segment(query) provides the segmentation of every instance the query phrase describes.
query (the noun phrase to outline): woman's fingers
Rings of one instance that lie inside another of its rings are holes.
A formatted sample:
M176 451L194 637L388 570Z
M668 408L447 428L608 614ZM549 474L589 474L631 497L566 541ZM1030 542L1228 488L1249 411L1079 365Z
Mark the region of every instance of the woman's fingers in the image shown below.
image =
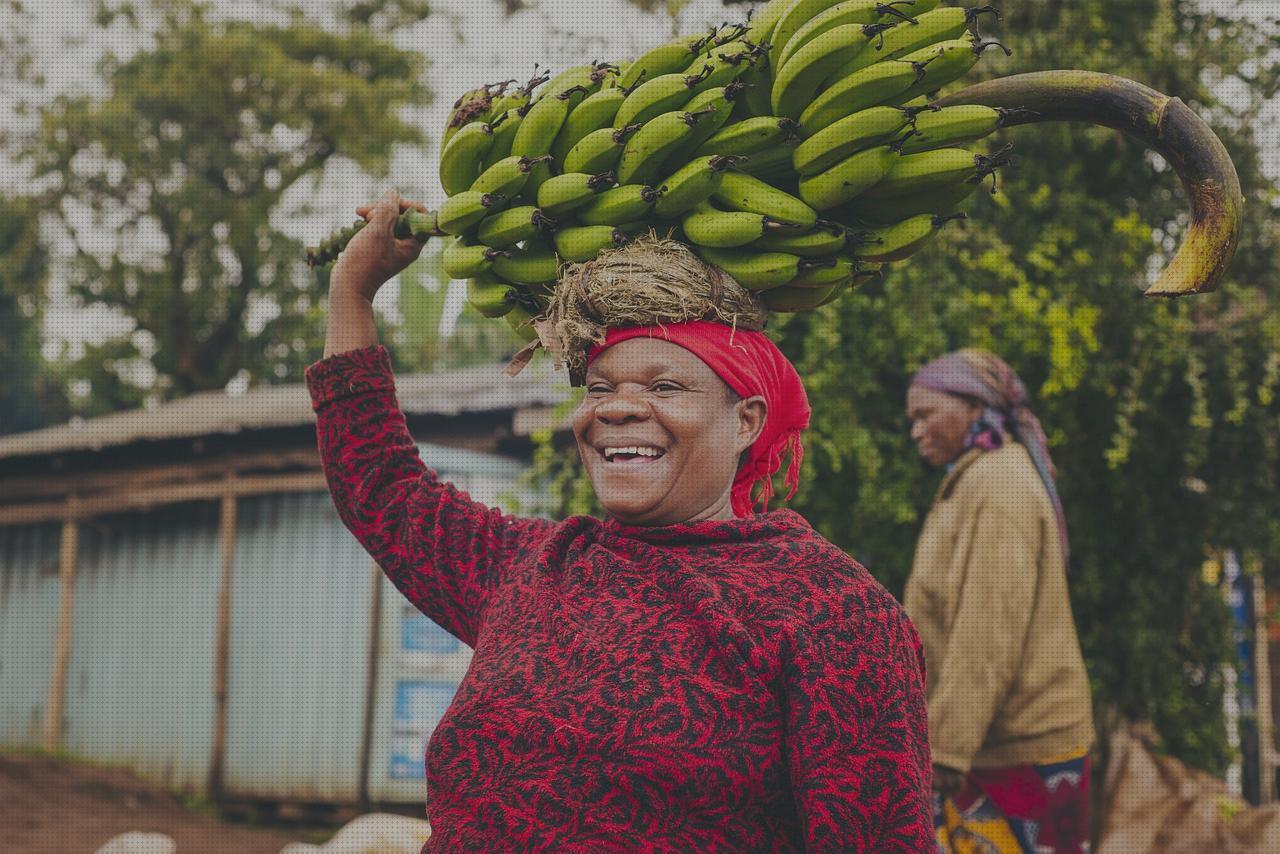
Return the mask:
M393 203L399 214L411 210L425 213L429 211L423 204L399 197L395 190L390 190L376 202L358 206L355 210L357 216L369 220L373 211L385 202L389 208Z

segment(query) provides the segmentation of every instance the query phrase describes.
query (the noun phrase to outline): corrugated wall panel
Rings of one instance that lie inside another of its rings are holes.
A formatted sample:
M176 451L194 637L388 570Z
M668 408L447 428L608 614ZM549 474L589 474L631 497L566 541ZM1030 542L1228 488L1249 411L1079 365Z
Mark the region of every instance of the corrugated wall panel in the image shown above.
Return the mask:
M41 744L43 722L53 662L59 595L58 567L59 525L0 528L0 746L37 746Z
M145 776L192 792L203 789L209 761L213 714L212 688L215 607L220 567L217 534L217 504L205 502L95 519L82 524L75 596L75 621L67 683L65 749L77 755L100 761L127 764Z
M287 799L353 801L357 796L368 648L371 561L341 524L326 493L261 497L241 502L233 593L225 778L228 793Z

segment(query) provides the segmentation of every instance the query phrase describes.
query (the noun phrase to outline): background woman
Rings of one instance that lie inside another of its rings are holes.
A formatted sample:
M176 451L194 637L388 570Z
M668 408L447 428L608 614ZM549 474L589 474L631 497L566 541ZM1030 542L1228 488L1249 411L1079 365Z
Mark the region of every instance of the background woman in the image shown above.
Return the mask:
M579 451L607 518L574 517L561 522L512 517L479 505L423 467L398 407L387 352L378 343L370 303L380 285L416 257L419 243L392 237L392 221L405 204L391 194L359 212L370 221L345 251L332 274L327 358L308 370L323 463L338 513L409 601L476 651L469 670L426 751L430 850L921 851L933 844L921 648L904 611L862 568L791 511L753 512L771 494L773 477L790 451L787 484L794 490L809 409L800 377L762 333L703 320L612 329L585 354L585 396L572 421ZM617 279L647 280L656 268L691 288L753 299L677 244L640 241L586 267L569 287L590 292L592 276L606 269Z
M1090 692L1069 603L1065 574L1066 530L1043 429L1028 407L1024 384L1004 361L987 351L961 350L928 363L913 379L906 402L912 437L926 462L948 470L923 526L904 602L920 633L927 659L928 713L933 762L937 837L941 851L1084 852L1088 836L1088 752L1093 740Z

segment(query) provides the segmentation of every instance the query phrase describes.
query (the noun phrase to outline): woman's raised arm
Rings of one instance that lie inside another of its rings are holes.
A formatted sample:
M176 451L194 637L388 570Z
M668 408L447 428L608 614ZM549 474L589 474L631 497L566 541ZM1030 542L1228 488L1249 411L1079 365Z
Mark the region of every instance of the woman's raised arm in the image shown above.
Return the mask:
M487 597L509 565L551 523L513 517L475 502L423 464L397 401L388 352L378 344L371 303L380 285L416 259L420 246L416 240L394 238L390 228L399 211L413 206L390 193L373 206L358 210L369 221L344 252L332 275L325 359L307 369L307 381L316 414L319 452L331 495L341 519L410 602L465 643L474 646Z

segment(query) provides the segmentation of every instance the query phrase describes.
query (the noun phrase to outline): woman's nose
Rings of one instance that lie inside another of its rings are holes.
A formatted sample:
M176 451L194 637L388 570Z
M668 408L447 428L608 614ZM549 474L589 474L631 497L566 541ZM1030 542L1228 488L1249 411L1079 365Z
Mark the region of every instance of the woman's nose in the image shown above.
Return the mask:
M911 439L918 443L925 433L923 421L917 420L911 423L909 434Z
M634 419L646 419L650 413L649 407L639 394L619 389L611 393L603 400L596 404L595 413L597 418L612 423Z

